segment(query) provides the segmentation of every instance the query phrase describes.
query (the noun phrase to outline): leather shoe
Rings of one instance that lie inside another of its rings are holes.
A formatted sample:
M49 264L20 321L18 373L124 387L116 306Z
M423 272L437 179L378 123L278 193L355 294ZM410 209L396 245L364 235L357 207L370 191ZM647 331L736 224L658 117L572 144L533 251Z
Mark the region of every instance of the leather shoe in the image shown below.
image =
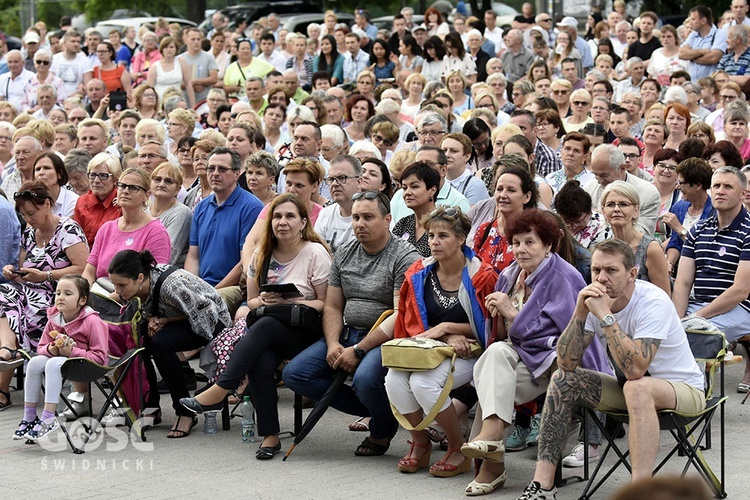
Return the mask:
M208 405L202 405L198 402L196 398L181 398L180 403L183 407L195 414L201 414L205 412L221 410L223 407L223 401L214 404Z
M274 455L280 452L281 448L281 444L279 443L274 446L262 446L257 450L256 455L256 459L261 460L268 460L272 459Z

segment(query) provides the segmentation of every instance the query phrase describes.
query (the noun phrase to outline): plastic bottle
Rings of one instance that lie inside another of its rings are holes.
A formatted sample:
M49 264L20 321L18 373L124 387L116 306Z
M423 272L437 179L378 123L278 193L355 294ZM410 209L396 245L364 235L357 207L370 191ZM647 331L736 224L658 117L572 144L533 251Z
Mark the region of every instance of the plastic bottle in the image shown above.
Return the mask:
M205 412L204 415L204 434L216 434L218 431L217 412Z
M241 406L242 422L242 441L246 443L255 442L255 432L254 409L249 396L244 396L243 402Z

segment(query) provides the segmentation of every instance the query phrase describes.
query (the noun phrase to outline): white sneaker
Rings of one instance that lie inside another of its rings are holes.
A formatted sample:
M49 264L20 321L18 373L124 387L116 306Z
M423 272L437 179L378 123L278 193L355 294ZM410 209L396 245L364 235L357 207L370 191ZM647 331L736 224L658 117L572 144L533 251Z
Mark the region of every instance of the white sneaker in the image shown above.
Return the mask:
M124 425L124 417L117 408L111 408L107 413L101 420L101 426L106 427L113 426Z
M59 414L60 416L68 421L75 420L80 417L87 416L89 415L89 407L88 403L89 393L80 393L75 391L70 393L67 398L71 406ZM74 414L72 410L76 411Z
M584 465L584 443L579 442L573 449L571 453L562 460L563 467L570 467L568 468L580 467ZM589 445L588 458L589 462L598 460L599 456L599 448Z

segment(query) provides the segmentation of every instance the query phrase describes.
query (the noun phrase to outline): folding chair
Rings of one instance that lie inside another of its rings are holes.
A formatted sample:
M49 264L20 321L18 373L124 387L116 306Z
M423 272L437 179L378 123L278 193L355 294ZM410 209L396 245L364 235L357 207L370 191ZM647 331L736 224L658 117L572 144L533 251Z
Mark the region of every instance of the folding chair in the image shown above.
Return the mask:
M706 364L706 408L697 414L686 414L671 410L658 410L660 428L669 432L677 443L656 467L652 473L657 474L675 454L688 457L682 472L682 477L686 474L691 464L712 490L716 498L726 498L725 487L725 411L724 404L727 399L724 392L724 370L720 369L718 395L713 394L716 389L714 378L716 366L723 363L726 352L726 341L724 333L688 330L686 332L693 356L700 365ZM589 499L620 465L624 465L632 473L628 450L622 451L615 442L613 435L609 434L603 424L596 418L592 419L599 428L607 444L580 498ZM710 443L711 420L718 409L720 414L720 478L715 474L702 453L707 447L702 445L705 439ZM618 458L615 464L597 482L597 477L604 464L606 457L610 451L614 451ZM619 424L614 434L628 421L628 413L605 412L609 418L614 418ZM593 410L585 409L589 414L593 414ZM587 438L584 446L588 447Z
M80 382L88 384L90 394L92 382L105 397L105 402L92 425L88 425L82 422L85 432L80 448L76 447L65 425L61 426L63 433L75 454L83 454L86 445L91 435L95 432L110 408L121 407L125 406L119 391L138 356L145 348L139 347L130 349L122 356L118 358L110 356L110 362L106 365L101 365L86 358L71 358L64 362L61 368L63 379L75 382ZM143 439L140 423L135 413L129 408L125 420L126 425ZM116 379L112 388L108 390L102 382L108 374L112 374ZM89 413L92 414L92 399L89 397ZM64 402L71 407L65 395L60 395Z

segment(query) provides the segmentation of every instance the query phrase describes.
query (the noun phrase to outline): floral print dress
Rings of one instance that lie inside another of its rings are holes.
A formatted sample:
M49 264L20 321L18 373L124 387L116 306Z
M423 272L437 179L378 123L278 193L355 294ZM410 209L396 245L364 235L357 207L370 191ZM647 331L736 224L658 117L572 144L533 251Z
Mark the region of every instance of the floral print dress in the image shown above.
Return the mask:
M22 347L35 351L47 322L47 310L53 303L56 282L43 281L39 283L24 282L20 283L13 282L0 285L0 317L6 317L10 327L16 334ZM25 260L20 266L24 268L33 268L45 271L65 268L72 264L65 252L67 248L82 242L88 247L86 236L80 225L72 219L62 216L49 242L43 247L37 246L34 228L29 225L22 235L21 246L26 252Z

